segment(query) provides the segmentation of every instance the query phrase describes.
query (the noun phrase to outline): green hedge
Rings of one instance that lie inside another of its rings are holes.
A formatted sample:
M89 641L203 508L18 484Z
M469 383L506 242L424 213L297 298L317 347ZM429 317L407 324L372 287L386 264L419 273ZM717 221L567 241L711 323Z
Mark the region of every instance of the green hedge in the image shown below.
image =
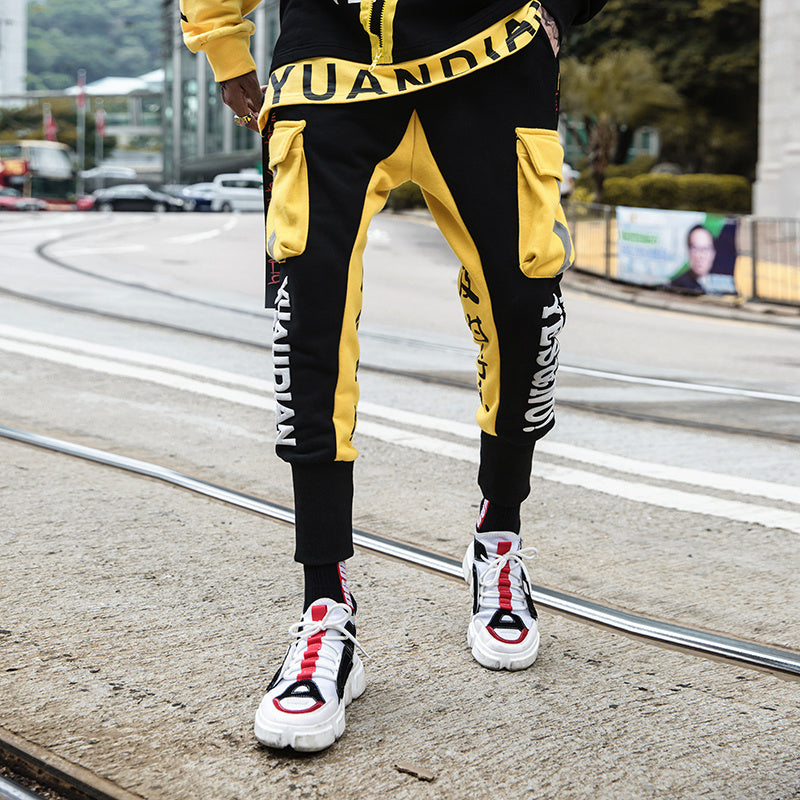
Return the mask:
M619 177L632 178L638 175L648 173L656 165L657 160L654 156L644 155L639 155L626 164L610 164L606 167L605 178L615 178Z
M393 211L404 210L404 209L425 207L425 202L420 187L411 181L407 181L391 191L385 207Z
M603 202L612 205L725 213L730 214L747 214L751 212L751 186L748 180L742 176L701 174L675 175L659 173L644 173L631 177L623 176L607 177L604 183ZM394 211L425 206L422 190L410 180L391 191L386 207Z
M658 174L648 173L631 178L621 177L608 178L604 183L603 200L606 204L639 207L690 210L711 212L747 214L751 211L751 186L748 180L742 176L701 174L680 175Z

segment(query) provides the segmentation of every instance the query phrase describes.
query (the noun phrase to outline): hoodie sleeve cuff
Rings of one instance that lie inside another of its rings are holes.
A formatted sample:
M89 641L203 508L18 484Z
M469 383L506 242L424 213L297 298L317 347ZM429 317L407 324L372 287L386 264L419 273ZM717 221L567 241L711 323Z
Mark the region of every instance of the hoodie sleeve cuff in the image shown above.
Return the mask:
M214 74L215 81L219 82L243 75L257 69L249 47L250 32L242 31L232 34L208 39L203 47Z

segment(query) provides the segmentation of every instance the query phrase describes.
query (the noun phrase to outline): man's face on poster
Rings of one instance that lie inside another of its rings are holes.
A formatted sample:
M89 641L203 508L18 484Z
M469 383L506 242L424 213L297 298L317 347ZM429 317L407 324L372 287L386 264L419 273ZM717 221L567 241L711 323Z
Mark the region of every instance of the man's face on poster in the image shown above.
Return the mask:
M688 258L691 271L697 276L701 277L711 273L716 253L713 236L706 228L698 227L691 231L688 238Z

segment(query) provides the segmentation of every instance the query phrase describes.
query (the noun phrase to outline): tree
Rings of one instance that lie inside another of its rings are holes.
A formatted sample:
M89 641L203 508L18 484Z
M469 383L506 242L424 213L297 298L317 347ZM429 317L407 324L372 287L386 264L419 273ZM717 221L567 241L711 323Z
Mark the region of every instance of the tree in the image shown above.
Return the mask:
M159 0L45 0L32 0L29 7L28 26L28 83L30 89L59 90L75 84L78 68L86 69L89 82L112 75L131 77L156 69L162 65L162 33Z
M662 81L651 54L642 49L630 48L607 53L590 65L573 59L566 59L563 65L564 102L562 109L567 119L580 117L588 134L586 151L594 182L597 202L601 200L606 168L610 162L624 163L631 145L634 131L645 124L657 124L670 113L680 112L683 102L675 89Z
M684 112L671 117L670 124L662 129L663 156L690 171L723 172L754 176L757 156L760 12L760 0L672 0L668 3L654 3L641 0L610 0L603 11L590 25L574 28L565 48L569 54L589 64L620 48L621 43L649 51L665 82L673 86L684 100Z

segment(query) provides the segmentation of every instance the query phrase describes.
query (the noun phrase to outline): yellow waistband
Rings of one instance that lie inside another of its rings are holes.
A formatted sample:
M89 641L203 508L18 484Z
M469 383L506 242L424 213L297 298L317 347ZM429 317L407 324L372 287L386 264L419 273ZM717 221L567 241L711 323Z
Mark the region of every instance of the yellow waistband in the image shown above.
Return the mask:
M405 94L462 76L507 57L531 42L541 23L539 2L529 2L522 8L466 41L450 49L422 59L389 65L377 64L371 66L340 59L321 57L295 62L281 67L271 74L260 119L262 130L270 107L282 105L355 102Z

